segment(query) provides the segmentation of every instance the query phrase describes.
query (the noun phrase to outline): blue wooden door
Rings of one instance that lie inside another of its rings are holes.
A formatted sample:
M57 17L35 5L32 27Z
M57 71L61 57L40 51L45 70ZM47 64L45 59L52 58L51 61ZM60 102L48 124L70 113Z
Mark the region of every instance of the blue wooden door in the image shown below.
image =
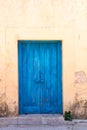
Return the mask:
M19 110L20 114L29 114L27 113L33 114L37 114L41 113L44 114L62 113L62 54L61 41L19 41L18 48L18 52L19 70Z

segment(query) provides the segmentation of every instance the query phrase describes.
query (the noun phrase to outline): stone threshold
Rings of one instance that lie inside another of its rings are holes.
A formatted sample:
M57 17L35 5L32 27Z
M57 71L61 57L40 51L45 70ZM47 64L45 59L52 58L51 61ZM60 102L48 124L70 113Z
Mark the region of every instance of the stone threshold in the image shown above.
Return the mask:
M16 125L34 125L32 126L37 125L47 125L54 126L69 125L84 124L87 124L87 120L79 120L65 121L63 117L63 115L51 114L32 114L34 115L31 114L29 115L20 115L16 117L1 117L0 120L0 126Z

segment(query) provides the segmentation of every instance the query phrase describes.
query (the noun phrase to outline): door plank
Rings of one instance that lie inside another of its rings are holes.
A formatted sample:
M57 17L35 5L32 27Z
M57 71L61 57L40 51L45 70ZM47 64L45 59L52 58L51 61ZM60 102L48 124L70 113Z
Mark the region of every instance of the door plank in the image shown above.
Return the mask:
M57 43L56 45L55 43L51 45L51 104L54 108L54 112L57 113L58 109L58 86L57 81L58 83L57 70ZM55 96L54 97L54 95L55 95Z
M27 105L28 101L27 99L28 93L28 85L27 72L27 52L26 47L27 49L27 44L24 44L23 42L22 47L22 59L23 57L22 62L22 69L23 73L22 71L23 77L22 75L23 79L22 78L23 82L22 85L23 83L23 88L22 92L24 96L23 97L23 104L24 106Z
M58 60L57 58L58 62L58 107L59 105L58 109L58 113L62 114L63 110L63 108L62 103L63 105L62 98L62 46L61 42L58 42L58 48L57 46L58 54Z
M28 65L27 63L28 68L27 71L28 75L27 73L28 77L28 98L27 96L28 100L27 98L28 101L27 106L31 106L32 104L32 98L31 94L32 90L32 68L33 70L32 66L32 62L33 64L32 59L33 55L32 52L32 48L33 50L31 43L29 45L27 42L28 46L27 50L28 52L27 51L28 59Z
M22 101L23 103L22 98L22 87L23 89L22 84L22 62L21 64L22 60L21 61L22 57L22 43L20 41L18 44L18 77L19 83L18 81L19 85L19 114L22 114L23 113L22 106Z

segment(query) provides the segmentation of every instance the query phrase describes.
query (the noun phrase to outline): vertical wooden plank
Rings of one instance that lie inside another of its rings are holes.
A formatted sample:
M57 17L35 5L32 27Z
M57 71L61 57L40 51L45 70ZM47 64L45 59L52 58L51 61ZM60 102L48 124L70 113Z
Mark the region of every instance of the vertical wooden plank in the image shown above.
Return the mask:
M33 62L34 60L33 67L34 65L34 70L33 79L34 83L33 86L34 84L33 88L34 86L33 91L33 100L35 104L38 108L38 112L40 112L40 97L41 99L40 94L40 90L41 92L40 87L40 45L38 40L37 42L33 42L34 48L34 58Z
M42 108L43 106L43 101L44 99L42 98L46 98L44 96L44 90L46 89L45 86L45 49L44 42L40 42L40 86L41 90L40 93L41 97L40 102L40 110L42 114L43 110Z
M40 51L40 48L39 43L35 43L34 46L34 82L39 83L40 81L40 53L39 55Z
M57 113L58 105L58 89L57 80L58 82L57 77L57 72L58 74L57 67L57 45L54 41L51 45L51 71L50 69L51 73L51 104L53 108L55 113ZM55 95L55 96L54 97L54 95Z
M45 82L45 50L44 43L42 42L40 42L40 80L42 84Z
M22 62L21 64L22 58L22 50L21 41L18 41L18 77L19 91L19 114L22 114L23 113L22 108L23 107L22 104Z
M28 62L27 68L28 78L28 97L27 98L28 102L27 106L31 106L32 104L32 99L31 95L32 91L31 87L32 79L31 81L32 69L33 65L32 64L32 57L33 59L32 54L32 44L31 43L27 41L28 47L27 48Z
M22 94L23 98L23 105L26 106L28 102L27 98L28 94L28 85L27 72L27 63L28 65L27 60L27 45L24 41L22 44L22 63L23 67L22 65L23 74L22 78L24 79L22 79L23 81L22 85L23 83L23 90L22 92L23 96Z
M50 48L49 44L46 44L49 42L44 42L44 51L45 49L44 54L44 59L45 59L44 63L44 67L45 71L44 72L45 78L45 82L43 87L42 98L42 113L49 113L50 109Z
M57 46L58 52L58 113L62 114L63 112L62 99L62 46L61 41L58 41L58 48Z
M31 108L32 110L32 107L36 105L34 104L35 100L34 102L35 97L35 93L34 95L35 90L34 79L34 47L35 47L33 42L31 42L32 48L32 56L31 63L32 67L31 80L32 81L31 84L31 100L32 100L31 104L32 102L30 110Z
M45 106L46 104L45 108L46 107L50 105L49 102L50 102L49 98L50 94L49 96L50 83L50 58L49 49L49 45L48 47L46 43L45 46L46 47L45 54L45 79L46 83L45 86L46 84L45 89L44 97L46 97L45 102Z

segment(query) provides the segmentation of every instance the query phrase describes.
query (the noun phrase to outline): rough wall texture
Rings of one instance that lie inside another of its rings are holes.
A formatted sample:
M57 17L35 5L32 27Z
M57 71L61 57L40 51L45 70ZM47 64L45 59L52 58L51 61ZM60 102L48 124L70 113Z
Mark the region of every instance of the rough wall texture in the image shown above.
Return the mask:
M62 47L63 57L63 107L63 111L68 110L70 109L75 117L78 118L87 118L87 109L86 111L87 105L87 100L86 102L87 96L87 64L86 60L87 56L87 0L43 0L5 0L0 0L0 115L3 116L9 116L9 115L13 116L18 114L18 74L17 43L18 40L34 40L32 39L37 40L35 39L42 40L51 40L55 39L58 40L62 40L63 48Z

